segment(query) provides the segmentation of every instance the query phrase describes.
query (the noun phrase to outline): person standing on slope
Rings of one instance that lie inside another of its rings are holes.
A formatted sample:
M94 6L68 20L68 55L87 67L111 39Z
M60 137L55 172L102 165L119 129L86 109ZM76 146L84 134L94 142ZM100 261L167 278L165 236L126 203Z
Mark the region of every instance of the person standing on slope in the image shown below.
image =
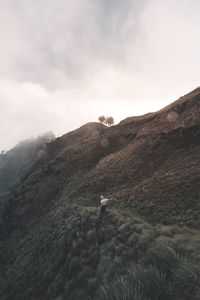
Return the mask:
M109 199L104 197L102 194L100 197L100 213L99 217L102 218L105 214L107 206L107 203L113 200L112 198Z

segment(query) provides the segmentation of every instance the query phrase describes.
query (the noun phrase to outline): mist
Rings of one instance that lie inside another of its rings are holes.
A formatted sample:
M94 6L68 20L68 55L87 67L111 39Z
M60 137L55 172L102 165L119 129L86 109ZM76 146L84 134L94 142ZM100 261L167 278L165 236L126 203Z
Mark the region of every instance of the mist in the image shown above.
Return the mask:
M125 118L132 115L137 115L157 110L198 86L200 75L200 61L199 57L200 49L199 33L200 23L200 1L179 0L175 2L171 0L140 0L135 1L127 0L98 0L50 1L16 0L10 1L0 0L0 39L1 43L0 64L0 149L8 149L16 144L20 140L51 130L58 136L76 128L84 123L98 120L98 116L104 114L113 116L116 123Z

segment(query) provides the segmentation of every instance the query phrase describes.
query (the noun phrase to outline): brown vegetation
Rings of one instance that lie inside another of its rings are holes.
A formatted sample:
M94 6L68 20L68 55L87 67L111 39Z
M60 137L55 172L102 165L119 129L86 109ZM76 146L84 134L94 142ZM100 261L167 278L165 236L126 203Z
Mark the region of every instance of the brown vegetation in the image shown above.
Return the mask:
M163 242L170 244L173 253L189 258L197 264L199 258L200 236L199 232L200 194L200 89L198 89L159 112L125 120L118 125L110 127L97 123L90 123L52 142L47 148L47 157L32 165L27 171L21 182L10 196L8 209L4 221L4 230L1 229L1 268L4 273L1 290L1 299L87 299L89 294L92 298L105 278L109 280L116 274L125 274L131 265L144 263L157 245ZM102 223L98 232L96 231L99 197L102 193L115 199ZM189 299L187 294L182 295L180 287L176 299ZM182 266L175 271L182 272ZM167 295L165 299L175 299ZM184 278L182 284L186 287ZM192 296L190 299L199 299Z

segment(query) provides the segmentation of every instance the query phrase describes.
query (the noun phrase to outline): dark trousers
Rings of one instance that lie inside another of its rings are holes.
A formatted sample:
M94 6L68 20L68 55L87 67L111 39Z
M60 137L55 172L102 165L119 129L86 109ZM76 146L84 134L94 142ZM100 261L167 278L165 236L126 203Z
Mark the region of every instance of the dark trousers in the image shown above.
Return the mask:
M106 212L106 205L102 205L100 211L100 218L104 216Z

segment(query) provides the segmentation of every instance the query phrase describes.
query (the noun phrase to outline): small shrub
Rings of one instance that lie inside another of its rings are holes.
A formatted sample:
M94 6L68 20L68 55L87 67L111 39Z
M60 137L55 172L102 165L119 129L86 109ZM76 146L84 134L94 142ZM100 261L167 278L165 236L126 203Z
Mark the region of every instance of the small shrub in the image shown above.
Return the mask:
M105 281L103 285L99 289L95 298L95 300L167 300L200 300L200 266L190 262L176 253L176 252L167 242L163 242L150 251L144 260L144 264L133 266L129 273L123 276L114 277L111 281Z
M200 293L200 266L196 265L195 265L190 262L184 261L186 262L181 263L179 267L176 270L174 274L174 278L175 288L180 291L181 296L182 294L183 299L195 299L196 296L199 291Z
M168 277L171 276L172 272L177 268L179 260L179 258L175 251L166 243L165 242L161 242L158 246L152 249L147 255L145 259L146 266L147 265L151 265L149 264L156 266L160 271L165 273Z
M111 283L107 282L99 289L97 296L95 299L100 300L151 300L149 299L156 300L166 300L170 299L171 295L171 289L166 281L165 275L160 272L157 268L151 266L147 267L136 266L130 271L128 275L119 277L119 278L113 280Z

